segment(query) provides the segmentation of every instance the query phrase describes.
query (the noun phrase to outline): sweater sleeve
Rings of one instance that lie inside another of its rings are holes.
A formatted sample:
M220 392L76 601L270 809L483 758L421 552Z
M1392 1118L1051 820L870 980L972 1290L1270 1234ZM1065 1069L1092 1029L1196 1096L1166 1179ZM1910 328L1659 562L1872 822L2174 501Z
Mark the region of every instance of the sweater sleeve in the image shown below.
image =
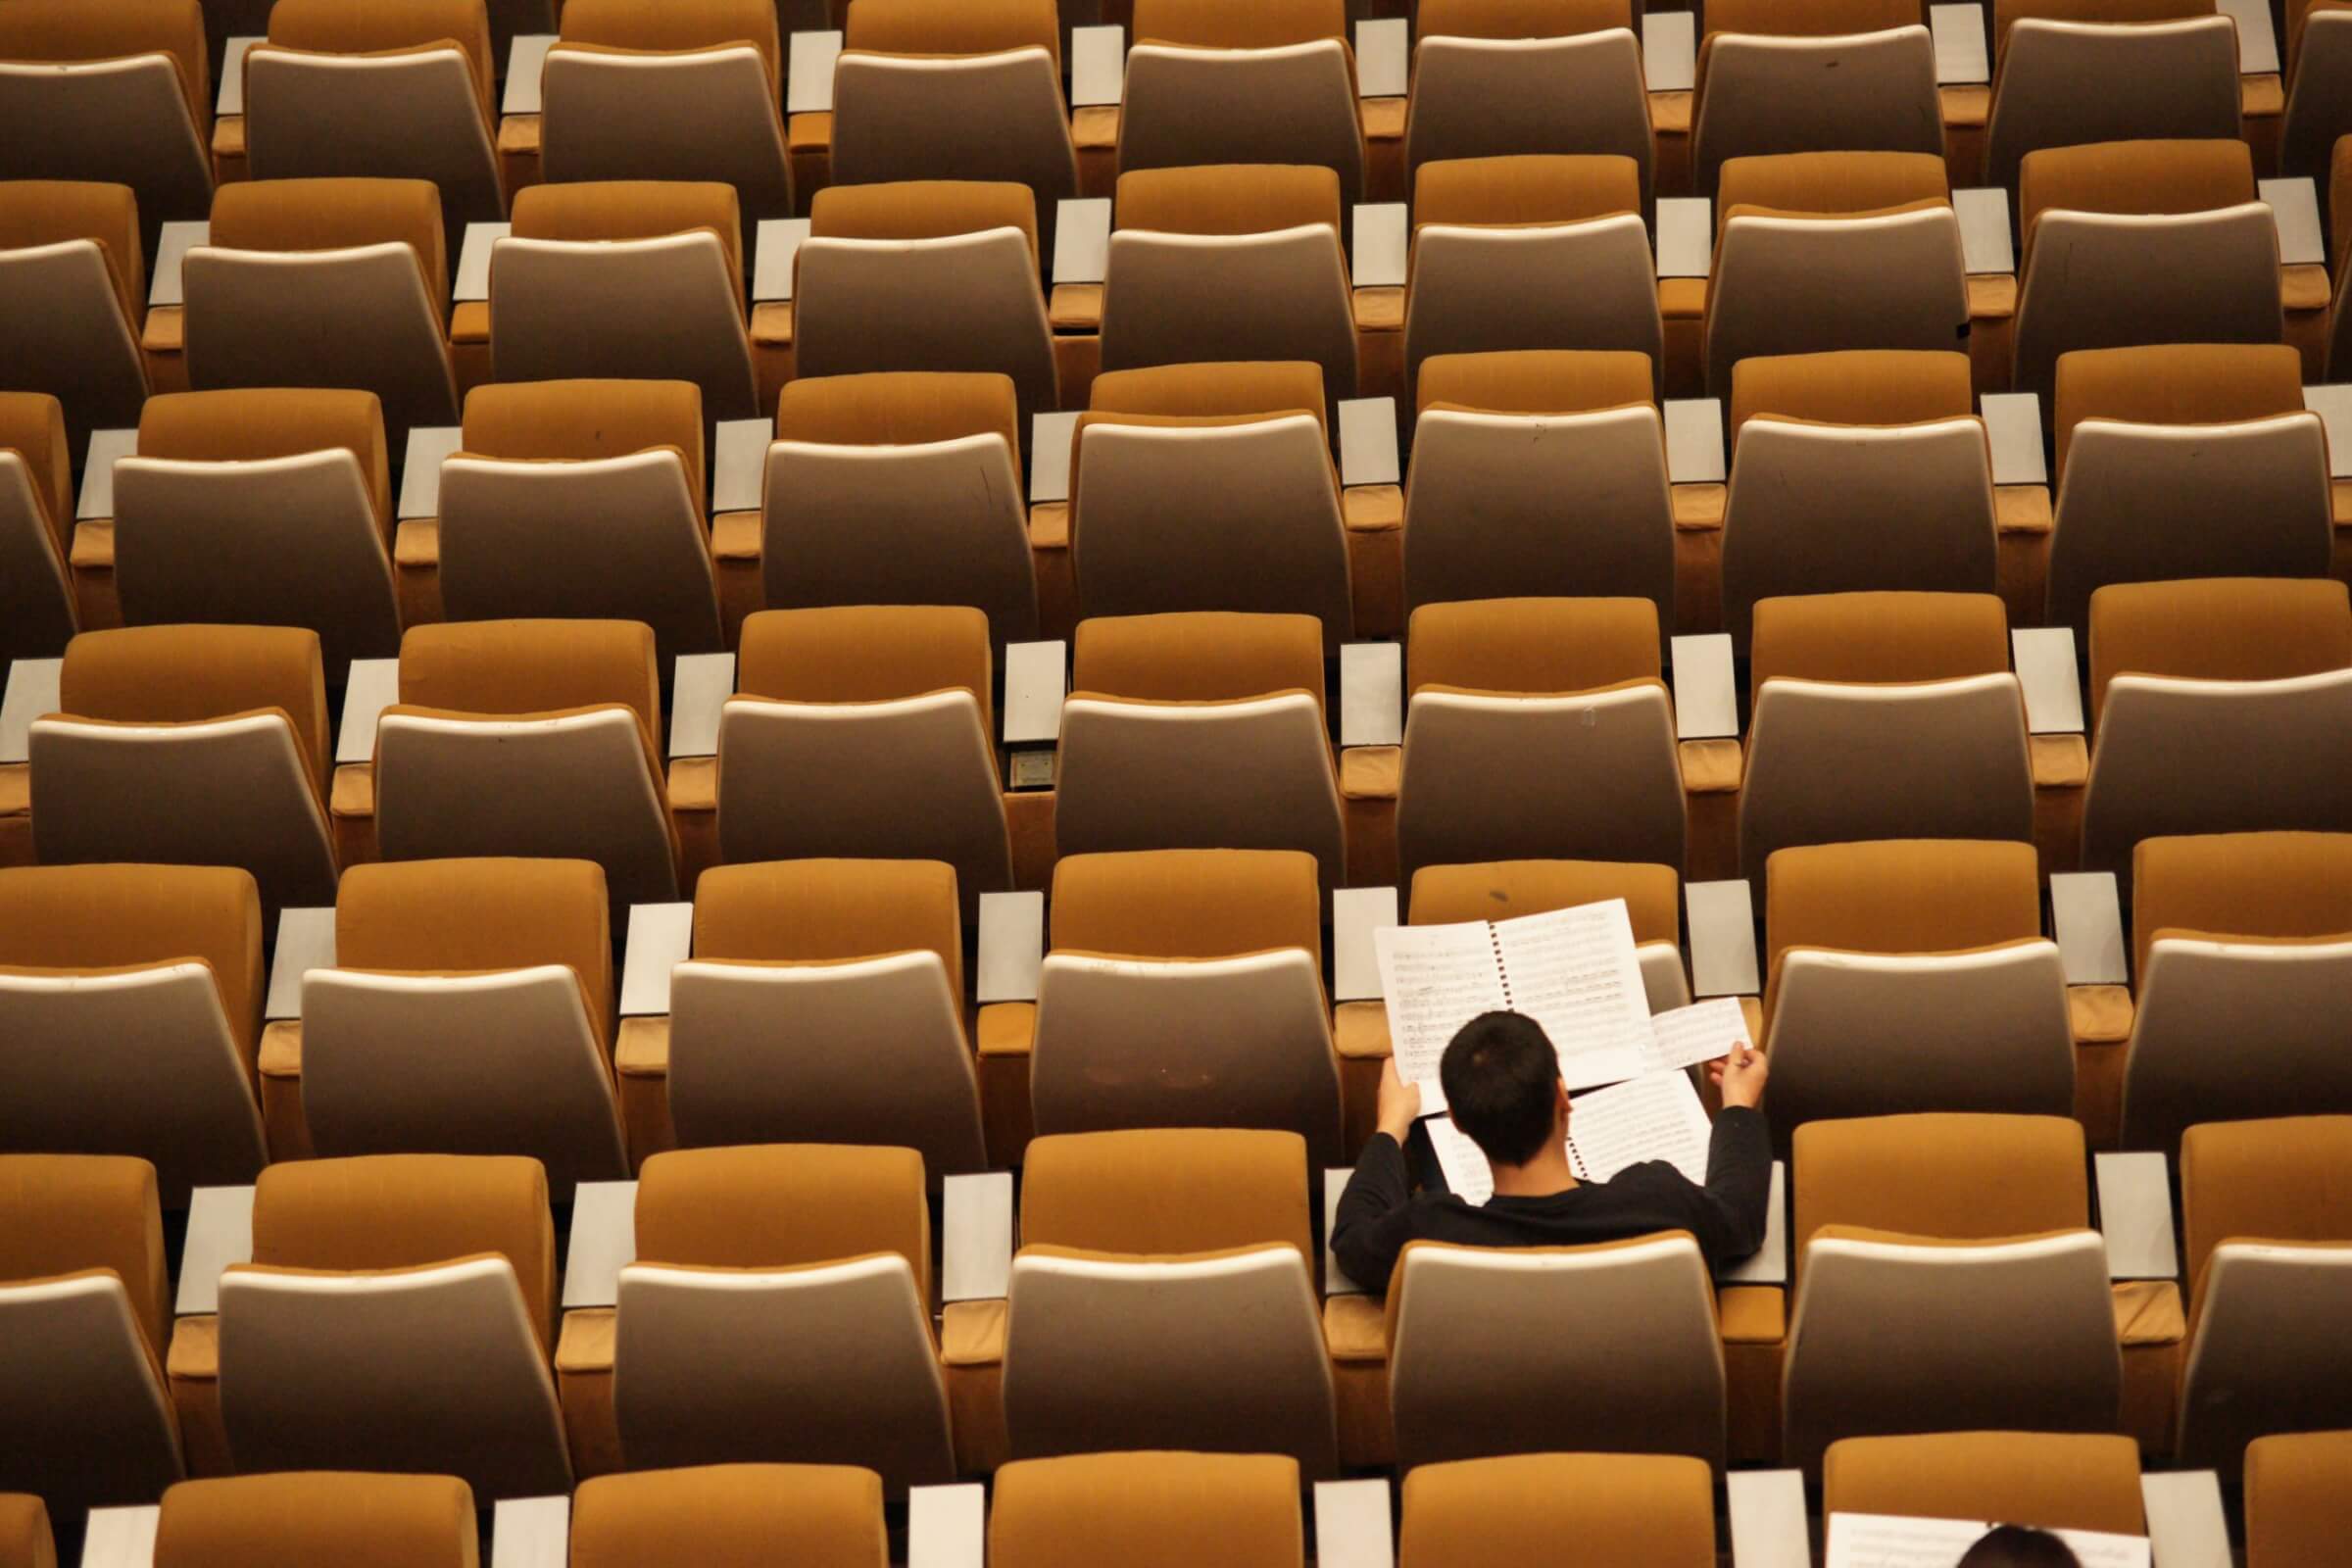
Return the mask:
M1760 1111L1749 1107L1725 1107L1714 1120L1705 1187L1692 1189L1693 1231L1712 1265L1728 1265L1751 1255L1765 1238L1770 1187L1771 1148L1766 1122Z
M1375 1133L1368 1141L1340 1200L1331 1239L1333 1252L1349 1279L1371 1294L1384 1294L1400 1251L1411 1237L1411 1184L1406 1158L1400 1145L1387 1133Z

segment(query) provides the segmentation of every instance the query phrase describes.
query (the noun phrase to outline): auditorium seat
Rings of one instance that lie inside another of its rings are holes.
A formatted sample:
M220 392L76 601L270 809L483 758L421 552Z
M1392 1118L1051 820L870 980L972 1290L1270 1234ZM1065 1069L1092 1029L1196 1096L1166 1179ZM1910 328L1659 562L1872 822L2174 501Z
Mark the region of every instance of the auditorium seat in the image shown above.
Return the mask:
M784 609L869 605L969 605L988 613L992 646L1034 639L1038 632L1038 592L1029 544L1016 389L1004 373L907 371L798 378L783 387L766 466L761 547L766 607Z
M2352 21L2342 6L2328 0L2305 0L2304 4L2288 6L2285 58L2287 98L2280 129L2279 172L2290 177L2312 177L2320 183L2324 207L2333 207L2327 193L2330 167L2330 149L2352 130Z
M1986 429L1973 407L1969 357L1952 351L1857 350L1741 359L1733 368L1731 407L1732 456L1722 542L1724 614L1736 647L1747 647L1756 601L1785 595L1886 590L1989 594L1997 588L1994 490Z
M929 1181L987 1168L974 1051L967 1034L960 907L954 868L936 860L801 859L711 867L696 892L694 959L676 966L670 986L668 1103L678 1142L686 1147L803 1141L911 1147L921 1154Z
M2045 1530L2086 1531L2129 1536L2145 1535L2139 1450L2132 1439L2120 1435L2013 1431L1943 1431L1916 1435L1845 1438L1829 1446L1823 1465L1823 1512L2003 1521Z
M2002 602L1988 594L1846 593L1765 599L1756 606L1750 674L1752 711L1740 801L1740 856L1743 876L1758 881L1773 852L1793 845L1917 837L2033 841L2034 791L2021 688L2010 667Z
M1693 1457L1666 1455L1546 1452L1421 1465L1403 1479L1399 1568L1477 1568L1506 1560L1540 1560L1571 1540L1583 1560L1631 1568L1712 1568L1716 1561L1712 1483L1706 1465Z
M2282 829L2352 831L2352 798L2341 786L2352 764L2352 607L2341 582L2223 578L2105 586L2092 595L2089 621L2089 714L2093 743L2082 813L2082 858L2085 868L2129 873L2133 849L2141 840L2159 835Z
M2345 303L2352 298L2352 132L2337 140L2328 178L2328 202L2334 227L2330 252L2337 269L2335 296L2331 313L2331 329L2328 351L2328 373L2332 377L2352 377L2352 308Z
M627 1173L611 1064L613 990L607 894L601 870L585 859L424 859L353 866L338 888L334 964L306 971L302 981L302 1101L312 1148L320 1156L409 1152L528 1155L543 1165L554 1201L568 1204L576 1181L622 1179Z
M1662 365L1663 339L1638 162L1620 155L1496 157L1424 163L1415 175L1404 320L1405 384L1417 387L1423 365L1431 356L1530 349L1631 351L1648 355L1654 368Z
M2018 209L2023 244L2015 333L2014 386L2021 391L2051 393L2059 357L2074 350L2178 343L2278 343L2283 331L2278 239L2272 212L2257 199L2255 172L2246 144L2233 140L2140 140L2045 149L2026 154L2019 177Z
M197 0L14 0L0 9L0 180L92 180L130 188L147 222L146 243L150 249L161 221L205 218L215 187L210 153L213 102L203 10Z
M757 1568L781 1556L807 1568L866 1568L889 1559L880 1478L870 1471L847 1465L745 1465L705 1466L600 1477L584 1482L572 1498L570 1568L651 1568L683 1556L709 1568Z
M636 1259L621 1270L611 1325L610 1373L602 1391L566 1356L566 1396L576 1431L586 1409L574 1395L600 1393L612 1401L622 1455L630 1469L743 1461L854 1464L878 1472L889 1493L955 1479L950 1410L931 1321L930 1221L920 1156L910 1150L813 1145L776 1145L664 1152L647 1160L638 1186L635 1216Z
M2346 985L2352 985L2352 833L2242 832L2142 839L2132 854L2133 972L2138 980L2124 1085L2123 1147L2174 1152L2184 1130L2199 1122L2309 1112L2352 1113L2352 1075L2335 1025Z
M1024 426L1030 415L1059 406L1058 374L1040 278L1037 204L1028 187L1011 182L918 180L855 186L832 185L812 198L809 236L795 253L795 374L816 376L896 370L998 372L1013 379Z
M586 377L692 381L700 388L706 420L756 417L759 406L745 318L744 236L736 192L724 183L627 179L531 186L515 196L511 237L498 242L490 276L490 350L500 381L529 381Z
M1656 608L1646 599L1512 599L1423 606L1412 613L1405 673L1407 708L1396 817L1399 865L1408 878L1422 865L1549 858L1618 860L1683 866L1685 811L1671 698L1661 678Z
M2085 630L2091 594L2104 584L2219 576L2326 577L2333 550L2328 447L2320 416L2303 407L2299 351L2283 345L2180 344L2071 352L2058 359L2053 405L2059 481L2049 563L2048 620Z
M406 1568L475 1568L479 1558L474 1494L465 1481L453 1476L299 1471L182 1482L165 1493L155 1528L153 1568L212 1568L230 1561L246 1568L307 1568L322 1562L365 1563L397 1561Z
M1295 161L1332 169L1350 201L1362 198L1366 156L1352 52L1348 43L1348 7L1340 0L1261 0L1243 6L1224 0L1136 0L1119 125L1118 166L1122 171Z
M169 1288L155 1172L146 1160L126 1157L0 1153L0 1409L5 1409L12 1440L0 1448L0 1489L32 1494L62 1520L89 1507L148 1503L183 1474L178 1430L161 1381L160 1354L169 1318Z
M559 380L483 384L466 397L463 447L443 463L440 479L438 579L445 612L452 621L532 617L626 619L650 625L661 661L723 648L710 538L703 399L695 383L682 380Z
M1335 767L1324 715L1322 636L1311 616L1194 612L1090 619L1079 624L1074 649L1072 691L1064 704L1057 768L1055 830L1059 853L1179 848L1296 849L1315 855L1323 886L1341 885L1346 874L1344 835Z
M2207 0L1993 0L1995 68L1984 138L1984 183L2015 190L2023 158L2039 149L2151 138L2238 138L2241 129L2237 24Z
M2352 1491L2352 1430L2276 1435L2258 1438L2247 1446L2244 1462L2245 1568L2328 1568L2352 1528L2347 1502Z
M1294 851L1171 850L1063 856L1056 868L1051 905L1052 944L1038 985L1029 1085L1036 1130L1047 1135L1148 1127L1282 1129L1301 1136L1318 1167L1343 1160L1340 1082L1322 975L1321 904L1312 857Z
M1295 1133L1188 1129L1103 1132L1039 1138L1029 1146L1004 1344L1002 1399L1014 1459L1139 1447L1285 1455L1308 1479L1332 1479L1338 1466L1333 1384L1313 1284L1304 1146Z
M1320 368L1301 361L1164 366L1103 372L1093 383L1090 410L1077 419L1069 461L1069 531L1081 616L1197 611L1294 612L1318 616L1327 654L1334 654L1353 630L1348 552Z
M1408 613L1425 605L1526 596L1647 598L1663 626L1675 625L1675 540L1664 438L1651 365L1642 354L1552 350L1433 356L1422 363L1415 393L1419 413L1405 483L1403 538L1404 603Z
M58 657L75 632L78 613L68 569L74 514L73 471L63 406L55 396L34 392L0 392L0 665L21 659Z
M1415 871L1409 885L1409 924L1420 925L1508 919L1615 899L1625 900L1650 1010L1655 1013L1690 1004L1691 997L1681 949L1681 876L1672 865L1597 860L1519 860L1451 865L1427 864Z
M154 396L139 416L138 451L114 466L113 571L125 624L212 623L302 626L317 632L330 683L341 686L351 659L397 657L401 623L390 554L393 508L382 405L368 391L254 387Z
M2189 1284L2188 1346L2182 1365L2176 1464L2219 1469L2226 1480L2237 1480L2248 1441L2275 1433L2341 1428L2352 1415L2352 1359L2339 1329L2352 1305L2352 1197L2341 1177L2352 1157L2352 1117L2338 1115L2200 1124L2182 1137L2180 1167L2184 1279Z
M1825 1448L1841 1438L1941 1430L2117 1431L2123 1373L2104 1244L2089 1222L2082 1126L2062 1117L1924 1114L1809 1122L1795 1132L1791 1186L1797 1286L1788 1323L1783 1401L1786 1462L1818 1472Z
M1634 29L1639 9L1624 0L1428 0L1418 7L1404 135L1405 177L1430 161L1526 154L1616 154L1637 160L1645 205L1652 183L1654 152L1641 46Z
M559 43L547 53L542 82L542 169L549 181L709 181L733 186L746 222L793 216L794 198L779 102L781 76L777 7L769 0L564 0L559 19Z
M1061 83L1061 24L1054 0L854 0L848 11L842 55L834 72L831 174L843 185L918 179L1014 180L1030 187L1042 232L1052 235L1057 201L1078 195L1076 157Z
M32 180L0 181L0 362L12 367L9 379L22 389L53 394L62 404L69 448L77 460L90 429L134 425L148 391L148 372L139 347L148 291L139 232L140 214L128 185Z
M27 1494L0 1493L0 1564L7 1568L56 1568L55 1547L48 1514L41 1498Z
M494 65L488 17L482 0L383 0L358 7L341 0L281 0L270 12L268 40L248 51L243 64L246 159L252 177L368 176L421 179L440 191L445 235L462 235L464 223L502 220L507 205L494 141Z
M29 748L33 844L41 863L138 861L242 867L256 878L266 913L287 904L331 904L337 868L324 809L330 743L323 673L317 633L287 627L174 625L85 632L67 645L62 667L59 711L33 720Z
M1728 160L1721 172L1716 203L1716 242L1703 324L1706 386L1719 397L1733 385L1733 366L1746 357L1858 349L1950 350L1968 327L1969 314L1960 233L1940 156L1898 152L1808 152Z
M1764 1011L1774 1085L1763 1105L1783 1153L1794 1129L1815 1119L1920 1111L1976 1111L2071 1116L2075 1101L2075 1056L2064 969L2056 944L2042 937L2036 854L2029 843L1925 839L1781 848L1766 866L1767 979Z
M185 1208L190 1187L248 1184L266 1159L254 1076L262 1007L263 913L253 877L234 868L145 865L77 865L0 869L0 1150L134 1155L152 1162L163 1203Z
M1707 9L1696 64L1691 144L1696 193L1713 195L1722 165L1731 158L1812 152L1903 152L1944 157L1944 141L1934 45L1917 0L1719 0Z
M374 757L374 818L382 858L396 860L490 856L575 858L599 864L614 905L667 901L677 896L677 849L661 763L662 709L653 632L642 623L612 620L501 620L418 625L403 638L398 699L379 718Z
M220 1279L216 1367L195 1353L206 1320L182 1319L171 1360L180 1401L207 1382L237 1472L306 1469L387 1470L457 1476L480 1502L570 1491L571 1471L549 1363L557 1267L546 1178L536 1159L408 1154L280 1162L261 1173L252 1211L252 1261L231 1265Z
M1119 176L1102 298L1102 369L1108 371L1146 367L1265 360L1312 361L1321 367L1325 396L1337 400L1354 397L1358 384L1357 343L1342 220L1342 180L1329 170L1302 165L1249 164L1127 171Z
M1004 1467L997 1479L987 1545L989 1560L1004 1568L1058 1568L1073 1561L1108 1559L1136 1568L1178 1568L1211 1559L1230 1568L1301 1568L1305 1561L1299 1504L1300 1466L1286 1456L1258 1453L1107 1452L1025 1461Z
M1010 844L995 751L991 652L985 615L971 607L858 607L761 612L744 622L736 695L726 701L719 725L717 808L720 854L729 862L834 857L939 859L953 866L966 918L976 914L979 895L1011 887Z
M397 449L412 426L452 424L458 412L446 328L449 282L439 196L427 180L383 178L290 178L223 184L215 197L208 243L191 249L183 263L185 362L192 388L311 386L366 389L380 397L389 438Z

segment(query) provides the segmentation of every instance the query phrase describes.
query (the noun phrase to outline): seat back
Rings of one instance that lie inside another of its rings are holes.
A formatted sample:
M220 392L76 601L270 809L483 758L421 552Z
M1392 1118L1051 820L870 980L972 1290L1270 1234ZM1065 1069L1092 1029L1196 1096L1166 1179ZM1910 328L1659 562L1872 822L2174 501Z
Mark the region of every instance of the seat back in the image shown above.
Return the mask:
M576 46L568 14L563 41L548 52L542 83L544 156L548 178L560 180L689 180L733 185L751 220L789 217L794 210L790 166L777 102L772 23L763 51L743 40L675 52Z
M1103 369L1112 370L1142 367L1260 358L1312 361L1321 368L1327 397L1346 398L1357 387L1357 363L1347 264L1336 227L1311 223L1242 234L1200 234L1122 226L1111 235L1103 292Z
M1734 365L1748 356L1793 354L1838 349L1940 349L1949 347L1967 322L1967 299L1957 219L1947 202L1922 202L1885 213L1828 218L1736 211L1727 198L1705 316L1707 385L1715 390L1730 387Z
M129 186L43 180L0 182L0 293L11 305L0 317L0 355L62 404L71 452L95 428L135 424L148 388L138 338L144 315L145 284L138 211Z
M1693 163L1697 190L1713 192L1722 165L1731 158L1807 152L1885 151L1943 155L1943 129L1937 96L1934 42L1927 28L1915 20L1889 29L1824 36L1780 36L1711 29L1700 50L1693 128Z
M1414 52L1404 133L1406 178L1428 162L1518 154L1611 154L1636 160L1645 202L1649 193L1654 156L1640 47L1631 27L1620 24L1606 29L1554 36L1464 36L1424 30Z
M1530 348L1633 351L1662 362L1663 326L1656 306L1653 265L1646 232L1638 214L1623 213L1580 221L1514 225L1422 224L1414 231L1405 316L1405 359L1408 380L1418 381L1421 367L1434 355ZM1557 289L1555 280L1563 274L1580 277L1576 290Z
M131 187L151 229L165 220L200 220L209 208L214 186L209 150L212 97L204 14L196 0L133 0L127 4L95 6L75 0L32 0L0 19L0 180L30 178L104 181Z
M1366 153L1357 108L1353 57L1343 37L1325 36L1269 46L1191 44L1163 40L1148 30L1149 16L1137 19L1136 45L1129 51L1118 141L1118 166L1125 171L1282 161L1330 167L1350 195L1363 190Z
M2322 1568L2345 1532L2343 1477L2352 1460L2352 1432L2278 1434L2257 1439L2246 1446L2243 1469L2248 1561L2252 1568Z
M56 657L74 633L77 618L74 597L67 569L73 471L63 407L57 398L41 393L0 393L0 661Z
M1709 1274L1694 1241L1679 1232L1593 1247L1495 1250L1414 1243L1405 1250L1390 1297L1390 1396L1400 1467L1505 1453L1587 1451L1689 1454L1720 1469L1725 1457L1725 1382Z
M852 184L921 178L1019 181L1032 189L1043 228L1050 228L1057 201L1077 194L1076 163L1060 76L1060 17L1053 0L1001 0L984 6L948 6L929 0L871 0L852 8L835 75L833 157L837 178ZM974 137L969 128L984 123L990 134Z
M1693 1457L1646 1454L1546 1453L1511 1455L1419 1466L1405 1477L1399 1561L1407 1568L1464 1568L1523 1554L1540 1554L1561 1540L1574 1539L1596 1559L1664 1568L1704 1568L1714 1558L1712 1486L1708 1465Z
M2328 181L2330 165L2330 149L2348 130L2344 110L2347 86L2352 83L2352 19L2335 6L2312 5L2304 11L2300 33L2290 33L2290 68L2287 99L2281 122L2280 167L2282 173Z
M778 1550L818 1568L861 1568L888 1553L881 1478L857 1466L828 1463L798 1465L718 1465L601 1476L583 1483L573 1497L570 1549L583 1568L615 1568L683 1550L702 1562L734 1563Z
M173 1486L165 1495L156 1526L153 1559L158 1568L202 1568L228 1560L260 1568L297 1568L306 1563L390 1553L417 1568L475 1568L479 1553L473 1495L469 1487L455 1476L294 1472L202 1480Z
M1847 1438L1830 1445L1823 1465L1824 1511L1934 1518L1996 1519L2042 1529L2135 1535L2145 1533L2139 1454L2132 1439L2118 1435L1999 1431Z
M2238 43L2233 19L2209 13L2176 20L2109 24L2023 16L2004 27L1985 137L1985 183L2014 189L2024 158L2037 149L2134 139L2234 138L2239 134Z
M1016 1461L999 1470L987 1548L991 1559L1009 1568L1042 1568L1103 1551L1142 1568L1172 1568L1211 1556L1240 1568L1298 1568L1305 1558L1299 1510L1300 1467L1293 1458L1272 1453L1114 1452Z

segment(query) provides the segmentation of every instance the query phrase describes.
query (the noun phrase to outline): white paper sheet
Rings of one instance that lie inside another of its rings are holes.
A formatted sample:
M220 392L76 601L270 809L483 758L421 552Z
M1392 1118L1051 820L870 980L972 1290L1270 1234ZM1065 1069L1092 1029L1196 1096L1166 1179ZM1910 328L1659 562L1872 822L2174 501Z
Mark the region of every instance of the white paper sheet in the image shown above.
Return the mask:
M1494 923L1493 929L1509 1006L1541 1023L1559 1054L1563 1077L1571 1090L1632 1078L1648 1069L1652 1045L1647 1001L1626 905L1621 899Z
M1680 1069L1724 1057L1738 1045L1752 1045L1745 1022L1745 1014L1736 998L1718 998L1654 1015L1649 1020L1653 1038L1652 1065L1660 1071Z
M1492 1169L1482 1151L1454 1125L1449 1116L1441 1115L1427 1118L1424 1123L1449 1191L1474 1206L1485 1204L1493 1196Z
M1952 1568L1967 1550L1994 1527L1988 1522L1908 1518L1834 1512L1829 1519L1825 1568ZM2150 1568L2150 1549L2147 1538L2076 1531L2055 1531L2085 1568Z
M1496 964L1491 925L1482 921L1431 926L1391 926L1374 931L1373 938L1396 1069L1401 1079L1422 1085L1425 1109L1442 1108L1444 1102L1439 1081L1439 1063L1445 1049L1461 1026L1475 1015L1506 1005L1501 974Z
M1677 1071L1655 1073L1572 1099L1568 1131L1571 1165L1581 1181L1605 1182L1629 1166L1650 1160L1666 1159L1695 1184L1705 1184L1712 1125L1686 1073Z

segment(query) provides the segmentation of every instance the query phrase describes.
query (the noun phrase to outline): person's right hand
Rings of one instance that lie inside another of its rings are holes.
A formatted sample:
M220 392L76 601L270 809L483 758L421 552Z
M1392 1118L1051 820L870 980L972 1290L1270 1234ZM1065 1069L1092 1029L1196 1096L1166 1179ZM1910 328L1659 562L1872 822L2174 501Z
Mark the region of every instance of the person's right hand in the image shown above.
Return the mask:
M1768 1074L1766 1055L1751 1044L1741 1043L1734 1046L1729 1054L1709 1064L1709 1078L1720 1087L1722 1103L1726 1106L1757 1107L1762 1098Z

